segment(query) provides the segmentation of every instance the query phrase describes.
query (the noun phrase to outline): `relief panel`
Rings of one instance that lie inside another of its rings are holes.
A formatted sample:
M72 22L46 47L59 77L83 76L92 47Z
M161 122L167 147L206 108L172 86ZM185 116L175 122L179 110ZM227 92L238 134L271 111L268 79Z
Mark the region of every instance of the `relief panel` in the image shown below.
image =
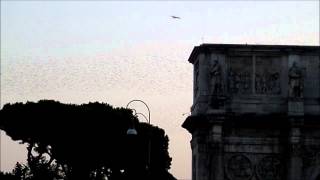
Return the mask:
M280 159L274 156L265 156L260 160L256 166L256 173L258 177L259 180L280 180L282 179L283 169L284 169L280 160Z
M314 98L319 97L319 72L320 66L319 61L319 57L315 56L301 56L302 65L304 78L304 94L305 98Z
M281 92L281 62L282 58L280 57L264 56L257 56L255 60L255 93L258 94L275 95L279 95Z
M251 94L253 93L252 88L252 80L253 68L252 57L250 56L232 56L228 58L228 65L229 65L227 78L228 82L228 89L229 93L234 94Z
M226 169L226 173L227 177L231 180L250 180L253 175L254 171L254 167L249 158L242 154L238 154L232 156L228 159Z

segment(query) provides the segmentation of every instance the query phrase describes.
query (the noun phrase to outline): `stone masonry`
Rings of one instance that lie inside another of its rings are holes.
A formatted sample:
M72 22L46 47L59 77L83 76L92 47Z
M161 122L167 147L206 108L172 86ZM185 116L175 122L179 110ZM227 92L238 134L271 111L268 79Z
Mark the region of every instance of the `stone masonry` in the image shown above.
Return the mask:
M182 126L192 134L191 146L192 150L192 180L320 180L320 50L319 46L264 45L214 44L203 44L194 48L188 60L194 67L194 88L193 103L190 116L186 119Z

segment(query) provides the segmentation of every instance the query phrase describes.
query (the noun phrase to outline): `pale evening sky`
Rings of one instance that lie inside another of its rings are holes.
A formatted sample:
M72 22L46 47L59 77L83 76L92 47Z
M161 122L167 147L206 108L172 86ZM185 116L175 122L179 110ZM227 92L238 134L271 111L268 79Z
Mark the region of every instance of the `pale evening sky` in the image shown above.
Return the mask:
M156 1L152 2L140 1L124 1L120 2L110 1L1 1L1 107L7 103L33 101L37 101L41 99L52 99L67 103L74 103L79 104L93 101L106 102L116 106L125 106L131 99L142 99L148 104L151 110L151 123L164 129L169 136L169 152L173 159L171 170L174 176L180 179L191 179L191 151L189 142L191 138L190 134L180 126L186 117L181 114L189 112L192 104L192 66L187 59L193 47L202 43L279 44L319 45L319 1L204 1L200 2L192 1ZM8 171L12 169L16 161L25 161L26 157L25 147L13 141L2 132L1 143L1 170ZM146 109L138 103L131 106L146 115ZM182 19L171 19L171 15L178 16Z

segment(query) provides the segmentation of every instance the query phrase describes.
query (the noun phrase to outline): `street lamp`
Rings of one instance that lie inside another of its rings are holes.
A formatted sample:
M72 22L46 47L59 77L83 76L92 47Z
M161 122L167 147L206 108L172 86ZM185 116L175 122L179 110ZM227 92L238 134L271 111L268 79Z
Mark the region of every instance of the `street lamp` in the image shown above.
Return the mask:
M132 119L131 120L131 124L132 126L128 128L127 133L127 135L137 135L137 132L135 128L134 127L134 123ZM136 116L136 110L134 109L130 109L133 110L135 113ZM128 108L128 104L127 107L125 108Z
M132 127L130 127L127 131L127 135L137 135L137 132L133 125L133 120L132 123ZM133 109L134 113L135 116L140 115L143 117L144 117L145 120L150 124L148 119L145 115L141 113L137 113L137 111L136 110L131 108L132 111Z
M135 115L142 115L148 123L149 125L151 124L150 117L150 110L148 106L145 102L141 100L135 99L136 100L132 100L127 104L126 108L128 109L128 108L130 104L130 103L135 102L140 102L144 104L147 108L148 112L148 119L144 114L140 113L136 113L138 112L134 109L130 109L133 110L135 113ZM148 152L147 167L145 168L149 169L150 163L151 147L151 137L149 137L148 140ZM133 126L127 130L127 135L137 135L137 131L136 130Z
M133 102L141 102L147 107L148 113L148 119L145 117L148 122L149 125L150 123L150 110L148 106L145 102L141 100L135 99L136 100L132 100L127 104L126 108L128 108L129 105Z
M137 135L137 133L136 129L132 127L131 129L130 127L127 131L127 135Z

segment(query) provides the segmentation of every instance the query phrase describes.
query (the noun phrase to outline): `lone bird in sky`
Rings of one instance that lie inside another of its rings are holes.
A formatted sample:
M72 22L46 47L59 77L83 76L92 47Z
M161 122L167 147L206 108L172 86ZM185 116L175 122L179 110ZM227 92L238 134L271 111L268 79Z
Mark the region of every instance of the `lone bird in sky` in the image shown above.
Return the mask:
M176 16L170 16L174 19L182 19L180 17Z

